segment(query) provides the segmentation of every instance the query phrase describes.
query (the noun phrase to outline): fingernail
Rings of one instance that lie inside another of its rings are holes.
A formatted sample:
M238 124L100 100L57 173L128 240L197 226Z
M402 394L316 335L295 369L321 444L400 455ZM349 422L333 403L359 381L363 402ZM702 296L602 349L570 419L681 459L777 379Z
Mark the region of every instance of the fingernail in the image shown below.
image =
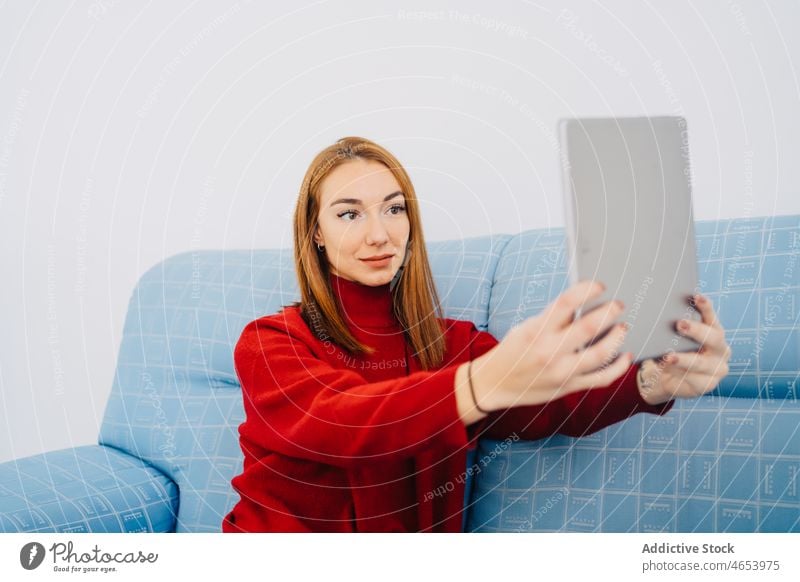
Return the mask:
M622 322L624 323L621 323L622 330L627 333L629 331L630 327L630 325L626 322Z
M703 296L699 295L698 295L696 299L696 302L699 304L704 304L706 303L706 299Z
M682 331L688 331L690 326L689 327L689 323L684 320L680 320L678 324L678 328Z
M615 300L615 304L617 305L620 310L624 310L625 306L624 302L623 302L620 300Z

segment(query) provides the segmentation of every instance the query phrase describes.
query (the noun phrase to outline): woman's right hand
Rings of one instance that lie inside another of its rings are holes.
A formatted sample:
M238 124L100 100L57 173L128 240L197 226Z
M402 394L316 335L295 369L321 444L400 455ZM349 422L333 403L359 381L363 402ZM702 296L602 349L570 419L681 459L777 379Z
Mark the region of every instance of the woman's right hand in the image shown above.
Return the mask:
M590 281L582 281L568 288L538 315L525 320L510 330L499 344L472 363L472 378L479 405L486 410L498 410L517 406L543 404L571 393L594 387L605 387L623 374L631 366L633 354L627 353L615 358L627 332L626 324L617 322L603 339L586 348L588 343L605 331L624 311L624 305L617 301L605 302L574 320L576 310L583 304L600 296L605 290L601 284Z

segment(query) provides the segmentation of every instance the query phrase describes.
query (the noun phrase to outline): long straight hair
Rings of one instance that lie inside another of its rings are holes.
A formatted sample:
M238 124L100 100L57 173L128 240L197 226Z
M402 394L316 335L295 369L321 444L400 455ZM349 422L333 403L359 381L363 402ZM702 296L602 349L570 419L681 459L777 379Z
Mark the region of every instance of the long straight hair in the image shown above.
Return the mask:
M417 197L409 176L398 160L387 150L374 142L360 137L344 137L317 154L307 170L303 180L294 214L294 249L295 267L302 301L296 303L304 320L320 339L329 339L351 354L373 353L375 349L360 342L353 336L344 320L329 281L329 265L325 252L319 252L313 240L313 235L317 228L320 208L320 184L331 171L340 165L360 159L380 162L390 170L399 184L406 200L406 210L410 226L408 253L405 268L399 271L391 289L394 313L403 329L405 337L424 370L441 367L445 352L445 340L441 322L442 310L431 271L422 230Z

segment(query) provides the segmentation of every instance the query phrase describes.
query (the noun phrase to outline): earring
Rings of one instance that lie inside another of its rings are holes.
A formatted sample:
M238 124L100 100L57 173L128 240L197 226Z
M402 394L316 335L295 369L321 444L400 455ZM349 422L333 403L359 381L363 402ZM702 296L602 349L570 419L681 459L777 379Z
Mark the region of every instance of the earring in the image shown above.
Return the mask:
M324 246L320 246L320 244L318 243L316 243L318 251L321 252L324 250Z

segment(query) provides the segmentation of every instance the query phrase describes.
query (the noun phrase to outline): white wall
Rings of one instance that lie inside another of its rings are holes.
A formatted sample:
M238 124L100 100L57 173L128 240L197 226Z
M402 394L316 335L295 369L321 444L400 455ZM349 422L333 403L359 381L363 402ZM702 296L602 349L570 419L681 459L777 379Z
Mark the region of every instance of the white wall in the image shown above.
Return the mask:
M696 219L800 213L800 144L798 3L794 2L571 2L566 10L561 2L421 2L400 10L395 2L260 3L95 1L66 3L11 0L0 7L0 269L5 277L0 296L0 461L95 440L111 382L128 298L141 272L168 255L194 248L278 247L290 245L290 215L302 174L314 153L340 136L361 134L388 146L408 167L423 203L427 238L433 240L561 225L561 187L554 129L558 117L683 114L689 123Z

